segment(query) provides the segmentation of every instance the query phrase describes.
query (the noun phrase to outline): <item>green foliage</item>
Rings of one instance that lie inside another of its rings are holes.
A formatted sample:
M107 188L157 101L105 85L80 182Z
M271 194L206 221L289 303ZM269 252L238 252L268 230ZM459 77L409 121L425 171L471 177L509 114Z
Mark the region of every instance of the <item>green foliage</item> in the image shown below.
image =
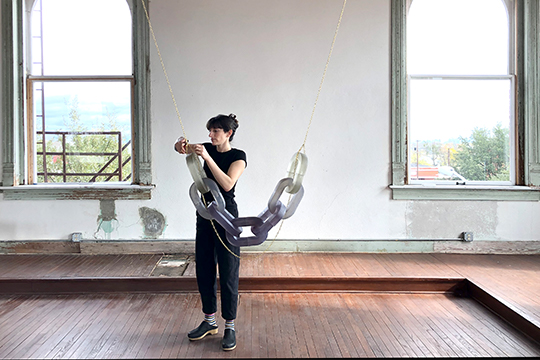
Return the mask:
M491 131L485 128L475 128L469 138L460 137L458 141L449 141L443 144L440 140L415 142L410 153L410 161L411 167L417 166L417 162L422 166L449 166L454 168L456 172L470 181L510 181L509 129L497 124Z
M62 135L48 135L46 139L46 149L48 154L57 153L46 156L47 174L59 174L64 172L63 139L65 143L65 153L76 153L76 155L65 155L65 171L68 175L65 182L98 182L119 181L119 175L107 175L95 176L98 172L111 174L118 171L119 163L118 157L112 154L117 154L119 149L119 139L117 134L91 134L86 124L81 118L81 114L78 107L78 101L76 97L70 102L65 102L69 107L68 120L64 119L64 124L69 134L65 135L64 140ZM105 132L118 131L116 120L117 114L108 110L97 129L92 130L92 132ZM129 180L131 175L131 161L122 166L122 181ZM131 147L127 146L122 152L122 164L131 158ZM47 175L47 182L64 182L63 175ZM38 172L44 172L43 156L38 156L37 161ZM37 152L42 152L42 144L38 143ZM39 182L45 182L44 176L39 175ZM105 166L109 161L109 165Z
M503 128L498 124L490 131L485 128L475 128L469 138L460 137L461 142L455 155L455 170L467 179L473 181L509 181L509 129Z

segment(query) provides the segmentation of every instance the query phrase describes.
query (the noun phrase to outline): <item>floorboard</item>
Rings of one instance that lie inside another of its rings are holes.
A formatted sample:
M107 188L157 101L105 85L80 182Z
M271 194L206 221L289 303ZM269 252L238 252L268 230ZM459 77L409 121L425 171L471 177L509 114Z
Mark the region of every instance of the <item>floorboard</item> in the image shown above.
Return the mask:
M0 295L0 358L253 358L434 357L540 357L540 345L534 342L473 299L443 294L397 294L387 293L243 291L240 296L237 324L238 348L231 352L222 352L220 344L224 322L219 318L220 334L197 342L190 342L185 334L201 322L200 301L196 293L99 293L79 295ZM242 254L240 276L308 278L313 277L378 278L382 277L467 278L509 306L534 324L540 327L540 255L390 254L320 253L274 253ZM154 254L120 255L0 255L0 279L23 279L92 277L150 277L163 255ZM191 256L183 276L194 278L195 265Z

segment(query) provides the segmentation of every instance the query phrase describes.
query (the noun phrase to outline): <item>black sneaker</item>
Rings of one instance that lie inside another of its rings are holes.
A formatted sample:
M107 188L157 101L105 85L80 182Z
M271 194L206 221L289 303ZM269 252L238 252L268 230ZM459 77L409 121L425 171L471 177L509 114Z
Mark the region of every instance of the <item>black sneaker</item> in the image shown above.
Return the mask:
M188 335L189 340L193 341L203 339L206 335L210 335L217 334L218 332L218 326L216 325L211 325L207 322L206 321L202 321L202 323L195 329L189 332Z
M224 334L222 341L222 346L223 350L228 351L232 350L236 348L236 343L235 330L229 329L225 329Z

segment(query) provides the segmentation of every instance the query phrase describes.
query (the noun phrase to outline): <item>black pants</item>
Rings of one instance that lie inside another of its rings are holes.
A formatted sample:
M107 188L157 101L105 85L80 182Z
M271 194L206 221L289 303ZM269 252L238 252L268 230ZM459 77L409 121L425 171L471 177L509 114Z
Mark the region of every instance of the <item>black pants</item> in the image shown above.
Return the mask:
M238 300L238 294L239 272L240 259L229 252L223 245L217 236L211 222L203 218L197 214L196 233L196 272L198 287L201 296L202 304L202 309L205 314L211 314L217 312L217 284L216 267L218 267L220 283L222 317L226 320L232 320L236 319ZM215 221L213 221L214 225L223 241L232 252L239 256L241 249L228 243L225 230Z

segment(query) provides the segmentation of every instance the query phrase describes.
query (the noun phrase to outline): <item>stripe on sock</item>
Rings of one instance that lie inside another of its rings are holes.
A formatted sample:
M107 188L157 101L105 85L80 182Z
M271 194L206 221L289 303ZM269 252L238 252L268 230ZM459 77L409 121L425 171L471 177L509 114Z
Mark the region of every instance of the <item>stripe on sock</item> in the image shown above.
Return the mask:
M225 329L228 329L235 330L234 320L226 320L225 323Z
M211 314L205 314L204 317L204 321L208 322L210 325L215 326L217 325L215 317L215 313Z

